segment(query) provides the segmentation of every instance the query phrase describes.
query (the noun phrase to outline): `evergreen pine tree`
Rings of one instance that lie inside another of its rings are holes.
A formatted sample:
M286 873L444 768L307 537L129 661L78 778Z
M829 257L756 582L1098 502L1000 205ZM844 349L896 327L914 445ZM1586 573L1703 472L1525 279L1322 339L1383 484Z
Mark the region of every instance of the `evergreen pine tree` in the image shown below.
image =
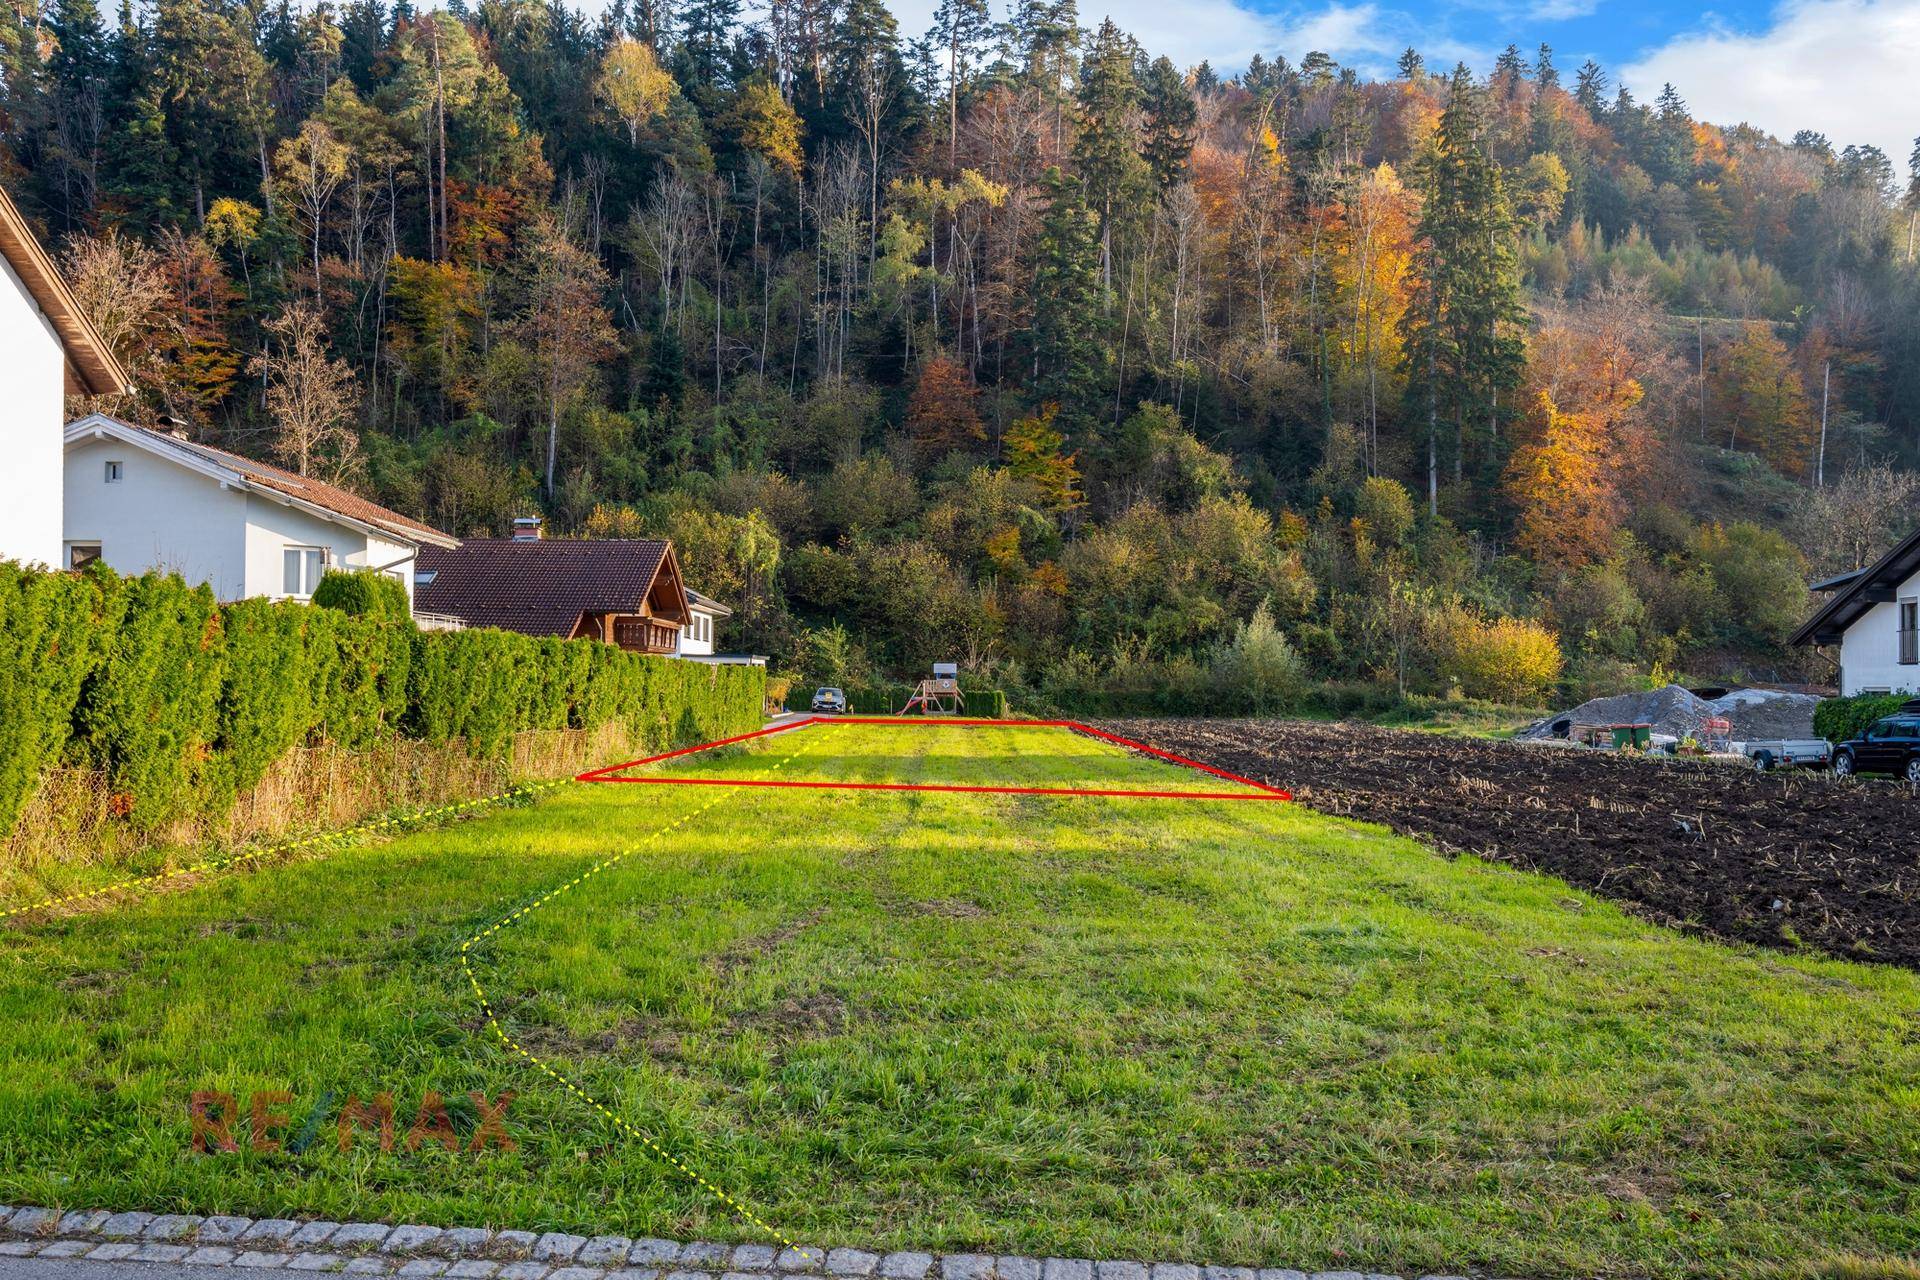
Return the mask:
M1449 98L1431 148L1419 166L1424 199L1416 236L1415 293L1404 318L1409 408L1427 430L1430 502L1437 492L1440 424L1449 422L1454 429L1453 460L1456 479L1461 479L1470 445L1478 445L1482 460L1497 472L1498 426L1502 395L1518 385L1526 352L1518 331L1526 317L1520 301L1514 222L1498 168L1483 143L1484 123L1478 93L1464 64L1453 72Z
M1045 180L1053 196L1036 238L1032 290L1033 393L1039 401L1057 403L1064 422L1076 436L1086 430L1102 397L1100 385L1104 356L1100 341L1106 309L1100 281L1097 221L1076 185L1051 168Z
M56 0L48 23L56 44L49 62L52 120L44 182L50 207L58 211L66 228L78 226L91 211L97 194L101 150L108 124L111 67L107 36L96 0Z
M959 102L970 86L973 75L992 34L993 26L987 0L940 0L934 18L932 41L944 65L947 84L949 163L953 160L956 145Z
M1163 56L1156 59L1149 68L1144 88L1145 124L1143 154L1156 186L1163 195L1180 181L1194 144L1198 110L1194 96L1170 60Z
M1080 127L1073 145L1073 159L1090 204L1098 217L1103 277L1110 281L1114 248L1114 227L1123 215L1137 212L1150 178L1137 125L1142 94L1133 73L1135 44L1108 19L1093 37L1081 74L1079 93Z
M1424 58L1415 48L1409 46L1400 56L1397 63L1398 74L1401 79L1410 82L1417 82L1425 75Z
M1602 67L1596 62L1590 59L1581 66L1576 75L1575 98L1588 112L1591 117L1597 120L1605 113L1605 95L1609 81Z

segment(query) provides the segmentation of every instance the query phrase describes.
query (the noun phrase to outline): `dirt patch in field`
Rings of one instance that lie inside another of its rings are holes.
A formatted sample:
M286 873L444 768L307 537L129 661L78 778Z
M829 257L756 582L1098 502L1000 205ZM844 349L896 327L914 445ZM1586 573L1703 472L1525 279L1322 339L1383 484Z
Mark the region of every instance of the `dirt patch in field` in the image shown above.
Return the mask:
M770 931L741 940L720 954L713 962L716 969L721 975L728 975L773 954L784 944L817 924L825 915L825 909L817 908Z
M1455 738L1362 725L1170 719L1114 723L1114 731L1293 792L1296 800L1324 813L1376 822L1440 848L1548 873L1626 904L1656 921L1774 947L1815 946L1838 955L1920 968L1920 802L1904 784L1873 781L1836 783L1823 774L1763 774L1701 762L1637 760L1566 748Z
M772 1005L744 1013L731 1020L735 1027L759 1030L778 1040L836 1034L844 1030L849 1020L848 1004L839 994L821 990L804 996L790 996Z

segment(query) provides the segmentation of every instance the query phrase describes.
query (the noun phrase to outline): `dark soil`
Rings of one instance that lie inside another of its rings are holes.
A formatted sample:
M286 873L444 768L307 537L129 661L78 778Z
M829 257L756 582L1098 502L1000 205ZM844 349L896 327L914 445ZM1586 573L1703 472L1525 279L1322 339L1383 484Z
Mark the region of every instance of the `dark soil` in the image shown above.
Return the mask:
M1834 780L1822 773L1765 774L1697 761L1626 758L1582 750L1448 737L1364 725L1169 719L1113 723L1114 731L1293 792L1296 800L1324 813L1376 822L1448 852L1464 852L1551 875L1625 904L1663 923L1777 948L1812 946L1842 956L1920 968L1920 801L1903 782Z

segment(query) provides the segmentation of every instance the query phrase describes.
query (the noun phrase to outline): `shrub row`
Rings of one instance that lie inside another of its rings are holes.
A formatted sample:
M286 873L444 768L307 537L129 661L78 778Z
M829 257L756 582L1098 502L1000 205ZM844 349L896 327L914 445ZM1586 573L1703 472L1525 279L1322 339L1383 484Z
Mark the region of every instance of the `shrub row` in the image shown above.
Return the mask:
M1896 713L1914 695L1902 693L1889 695L1861 695L1823 700L1816 705L1813 718L1815 734L1834 743L1859 738L1869 726L1879 719Z
M44 573L0 562L0 836L10 831L45 768L60 763L98 769L110 779L116 812L148 832L180 818L222 814L290 747L324 740L361 750L395 734L437 742L460 739L474 756L501 758L521 729L592 729L618 719L644 744L673 745L741 732L760 723L766 673L755 667L707 665L631 654L603 644L532 638L502 631L422 632L362 588L338 591L336 599L362 612L256 599L218 606L208 590L159 573L124 579L97 565L80 574Z

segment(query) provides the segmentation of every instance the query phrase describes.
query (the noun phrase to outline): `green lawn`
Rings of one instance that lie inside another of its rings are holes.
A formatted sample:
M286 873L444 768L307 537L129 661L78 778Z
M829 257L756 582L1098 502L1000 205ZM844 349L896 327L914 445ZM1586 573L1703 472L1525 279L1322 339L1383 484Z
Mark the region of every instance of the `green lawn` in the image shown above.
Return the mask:
M478 945L474 966L510 1034L776 1226L804 1241L1422 1272L1479 1266L1505 1274L1743 1275L1830 1250L1882 1257L1920 1251L1920 979L1906 972L1718 947L1648 925L1555 881L1434 855L1411 842L1281 804L599 785L572 787L474 820L63 918L0 924L0 1202L388 1219L747 1239L765 1238L488 1035L459 963L460 940L688 813L707 811ZM1053 729L809 728L676 770L791 777L1217 788L1218 782ZM424 1092L511 1091L512 1155L336 1151L331 1116L346 1095L392 1091L403 1132ZM301 1117L332 1095L322 1139L298 1154L189 1155L186 1098L195 1090L288 1090Z

